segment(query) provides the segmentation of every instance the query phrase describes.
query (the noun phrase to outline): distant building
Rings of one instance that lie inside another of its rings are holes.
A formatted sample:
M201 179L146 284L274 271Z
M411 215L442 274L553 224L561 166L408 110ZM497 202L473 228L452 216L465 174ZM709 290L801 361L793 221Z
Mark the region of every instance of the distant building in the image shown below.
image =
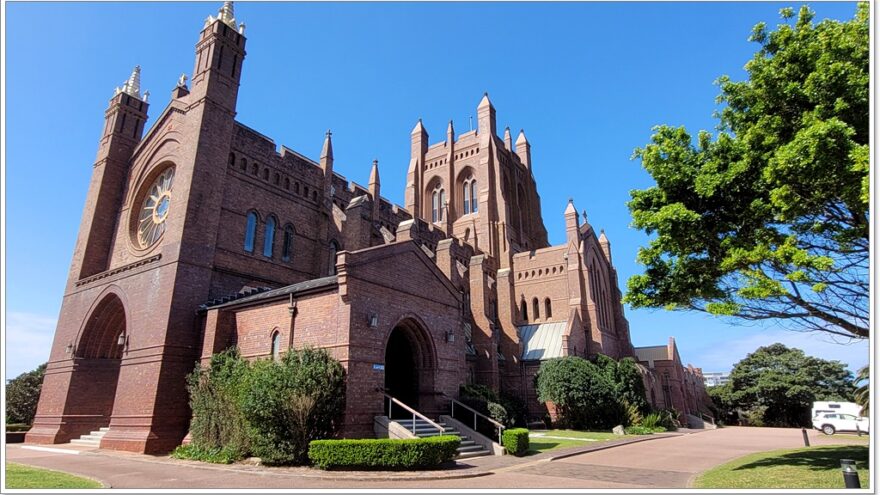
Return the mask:
M711 387L715 386L724 385L729 382L729 372L707 372L703 373L704 383L706 387Z

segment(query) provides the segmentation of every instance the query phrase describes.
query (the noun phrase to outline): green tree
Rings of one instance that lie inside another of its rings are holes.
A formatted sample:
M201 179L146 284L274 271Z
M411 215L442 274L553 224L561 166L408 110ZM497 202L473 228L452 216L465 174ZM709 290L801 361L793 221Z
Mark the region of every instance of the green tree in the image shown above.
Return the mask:
M656 126L650 144L633 152L656 182L656 186L631 192L630 208L634 226L655 237L638 252L638 259L646 271L629 279L625 301L636 307L659 307L700 311L748 320L770 320L793 329L817 330L847 337L868 338L869 312L869 5L861 2L852 20L813 22L814 13L804 5L794 21L792 8L781 9L784 22L771 32L763 22L755 26L750 39L761 47L746 65L748 80L735 82L725 75L718 79L720 87L717 135L701 130L695 142L683 127Z
M650 406L646 398L646 392L641 373L635 360L627 357L618 361L599 353L594 360L595 364L600 367L613 387L615 396L621 404L631 405L635 407L642 413L647 414L650 410Z
M561 426L577 429L589 429L593 428L608 429L619 423L621 412L620 404L615 394L615 386L604 371L594 363L576 356L568 356L544 361L541 365L535 378L538 400L542 402L552 402L556 408L559 417L558 421Z
M809 426L810 410L813 402L829 400L849 401L853 399L854 386L852 374L838 361L829 361L805 355L803 351L778 343L761 347L736 364L730 374L730 392L727 401L728 407L746 410L762 410L763 423L768 426Z
M6 424L16 423L32 424L36 411L46 367L45 363L30 372L23 373L7 382L6 387Z
M854 399L856 403L862 407L861 416L868 416L870 409L870 368L868 364L859 369L854 382L858 385L854 393Z

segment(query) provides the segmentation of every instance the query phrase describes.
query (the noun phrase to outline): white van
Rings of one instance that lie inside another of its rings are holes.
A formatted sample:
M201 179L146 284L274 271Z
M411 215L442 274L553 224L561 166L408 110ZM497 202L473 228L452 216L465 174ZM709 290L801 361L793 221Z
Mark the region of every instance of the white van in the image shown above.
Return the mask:
M860 416L862 407L855 403L849 402L818 401L813 403L811 418L815 420L820 415L827 413L839 413L852 415L857 417Z

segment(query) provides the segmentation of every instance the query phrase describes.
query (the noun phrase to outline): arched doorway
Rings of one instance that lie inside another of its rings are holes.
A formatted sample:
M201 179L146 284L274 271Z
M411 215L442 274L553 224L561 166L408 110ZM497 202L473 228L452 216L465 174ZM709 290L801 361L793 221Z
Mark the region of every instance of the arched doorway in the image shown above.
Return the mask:
M115 293L109 293L97 304L88 318L74 350L75 370L71 378L70 392L78 397L69 397L68 402L76 405L77 413L91 418L92 427L109 426L115 400L121 360L127 348L128 338L125 311L122 300Z
M428 406L422 397L433 392L433 380L434 360L430 338L417 322L408 319L398 323L392 331L386 344L385 357L385 390L387 394L397 399L416 410ZM401 417L410 417L411 413L405 412L402 408L393 407L390 414L392 418Z

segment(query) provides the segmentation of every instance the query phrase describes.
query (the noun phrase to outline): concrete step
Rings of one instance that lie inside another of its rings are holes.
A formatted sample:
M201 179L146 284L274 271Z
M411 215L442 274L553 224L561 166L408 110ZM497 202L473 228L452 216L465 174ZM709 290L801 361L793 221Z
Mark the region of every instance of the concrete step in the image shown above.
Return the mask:
M92 440L76 439L72 439L70 442L71 444L78 445L96 447L100 447L100 440Z
M473 444L475 445L464 446L460 446L458 450L460 454L461 453L464 453L481 451L485 450L481 445Z
M484 456L493 454L488 450L478 450L480 451L459 452L457 459L463 459Z

